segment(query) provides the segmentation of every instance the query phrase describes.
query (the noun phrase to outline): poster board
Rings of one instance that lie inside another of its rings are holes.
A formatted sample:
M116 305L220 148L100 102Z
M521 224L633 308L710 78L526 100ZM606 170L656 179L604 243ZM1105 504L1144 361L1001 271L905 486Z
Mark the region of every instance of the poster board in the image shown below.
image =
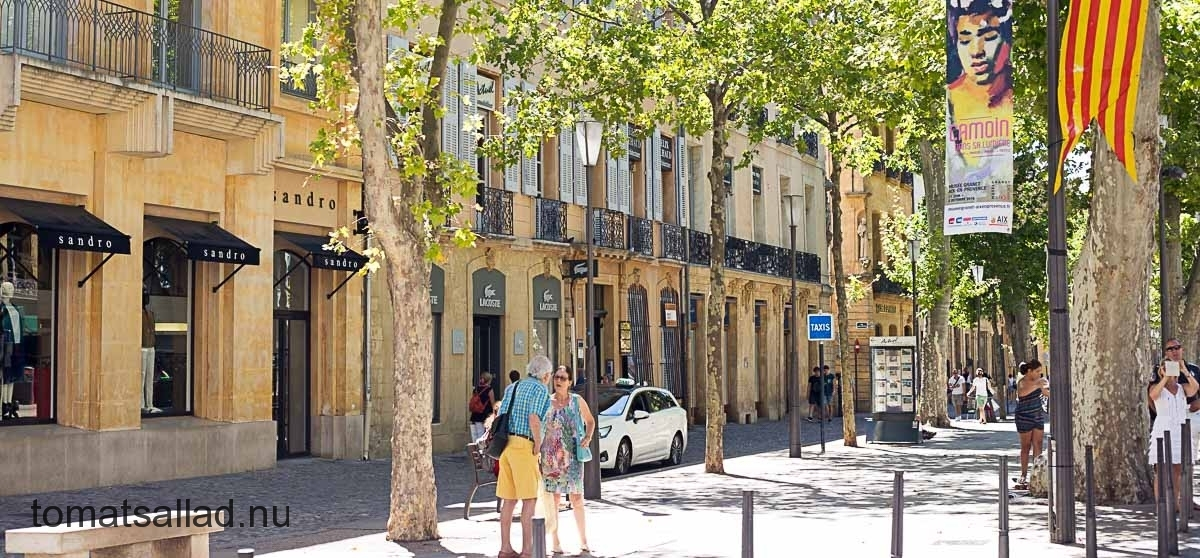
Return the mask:
M872 389L872 412L876 414L908 414L915 413L916 389L916 348L915 337L870 337L870 358Z

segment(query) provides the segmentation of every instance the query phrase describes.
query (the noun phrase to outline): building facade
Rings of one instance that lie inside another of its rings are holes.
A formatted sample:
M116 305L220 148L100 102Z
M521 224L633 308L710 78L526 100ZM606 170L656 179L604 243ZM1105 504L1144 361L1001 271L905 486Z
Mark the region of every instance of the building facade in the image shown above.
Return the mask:
M84 2L0 2L0 292L4 419L0 424L6 466L0 469L0 494L26 493L226 473L273 467L278 458L294 455L358 457L362 452L363 281L354 274L364 260L355 253L334 254L323 248L330 229L353 224L361 204L361 172L332 168L319 181L309 180L308 144L321 122L310 113L304 91L280 86L277 76L279 44L307 18L308 8L291 1L101 0Z

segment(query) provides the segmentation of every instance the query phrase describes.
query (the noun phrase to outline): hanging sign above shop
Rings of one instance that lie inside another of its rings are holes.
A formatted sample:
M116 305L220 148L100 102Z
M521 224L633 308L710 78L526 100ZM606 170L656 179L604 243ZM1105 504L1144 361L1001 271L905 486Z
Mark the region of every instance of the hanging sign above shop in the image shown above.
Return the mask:
M506 287L506 277L497 270L484 268L475 271L472 276L472 294L473 300L472 305L474 314L501 316L505 314Z
M561 315L561 282L552 276L540 275L533 279L532 283L533 295L533 319L559 319Z

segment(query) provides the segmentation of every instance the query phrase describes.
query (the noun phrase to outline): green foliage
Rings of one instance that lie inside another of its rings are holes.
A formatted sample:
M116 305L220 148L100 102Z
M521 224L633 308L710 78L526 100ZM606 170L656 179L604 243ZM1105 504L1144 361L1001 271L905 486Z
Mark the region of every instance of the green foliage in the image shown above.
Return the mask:
M384 69L385 94L392 110L388 119L389 145L398 188L383 184L364 184L364 188L379 190L376 194L391 198L399 211L376 219L395 218L400 230L417 230L428 260L444 262L443 244L447 236L454 246L474 246L475 238L468 223L458 222L463 207L459 199L475 199L477 180L473 161L460 161L452 154L427 150L422 129L427 107L436 119L446 112L430 65L435 50L444 39L424 29L434 29L445 5L414 0L390 1L382 26L409 40L410 48L392 51ZM298 86L310 71L316 76L317 96L309 106L327 119L310 144L314 175L326 166L358 157L361 145L356 112L358 90L354 72L356 52L351 31L355 0L315 0L315 21L307 25L299 42L282 45L281 57L297 62L289 69L280 68L281 78ZM345 227L330 233L330 247L341 252L354 235ZM384 252L375 247L364 253L370 260L361 273L377 271ZM404 223L401 216L406 210L413 222ZM468 14L477 14L478 7L468 6ZM451 102L472 102L476 100L452 98ZM466 123L478 131L479 121ZM468 16L465 26L478 19Z

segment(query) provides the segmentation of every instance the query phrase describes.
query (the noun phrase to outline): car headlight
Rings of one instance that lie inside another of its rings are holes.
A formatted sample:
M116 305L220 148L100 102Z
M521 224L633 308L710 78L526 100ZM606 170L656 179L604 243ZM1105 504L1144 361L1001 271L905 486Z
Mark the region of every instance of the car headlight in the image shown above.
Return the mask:
M610 432L612 428L611 424L606 426L601 426L598 430L600 438L605 438Z

